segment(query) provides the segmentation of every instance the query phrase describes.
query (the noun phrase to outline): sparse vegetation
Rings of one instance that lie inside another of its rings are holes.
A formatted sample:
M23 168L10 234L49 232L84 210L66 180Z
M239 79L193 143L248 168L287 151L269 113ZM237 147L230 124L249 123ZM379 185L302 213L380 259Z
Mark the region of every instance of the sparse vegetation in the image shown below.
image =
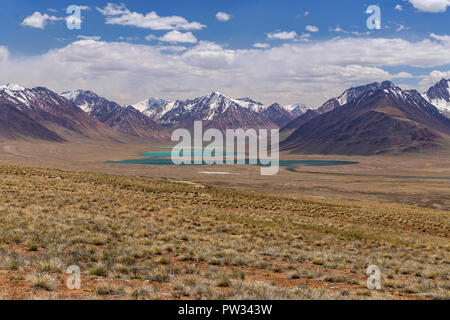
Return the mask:
M341 299L446 299L450 297L448 273L450 267L449 212L383 203L298 199L294 197L152 180L147 178L117 176L104 174L8 166L1 165L0 240L0 284L2 297L19 299L44 297L51 298L49 291L61 298L112 299ZM82 269L82 290L72 292L62 286L65 267L76 264ZM367 266L375 264L382 268L382 291L370 291L365 287ZM35 289L31 297L26 286Z

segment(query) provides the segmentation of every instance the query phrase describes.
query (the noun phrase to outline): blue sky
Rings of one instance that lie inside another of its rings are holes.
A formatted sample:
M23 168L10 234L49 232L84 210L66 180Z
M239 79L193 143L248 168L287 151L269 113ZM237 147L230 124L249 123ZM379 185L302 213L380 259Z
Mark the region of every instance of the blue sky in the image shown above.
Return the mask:
M79 88L92 89L121 103L133 103L150 96L172 99L194 97L216 89L232 96L250 96L265 103L277 101L284 103L304 102L315 107L327 98L338 94L348 86L389 79L405 87L425 88L441 77L450 77L450 0L397 0L376 1L345 0L337 1L315 0L293 1L253 0L135 1L91 1L81 2L54 0L49 1L3 0L0 15L0 64L3 71L0 75L0 82L15 82L27 86L43 85L57 91ZM66 8L71 5L83 6L81 30L69 30L66 25ZM381 30L369 30L365 23L370 15L365 12L369 5L378 5L381 10Z

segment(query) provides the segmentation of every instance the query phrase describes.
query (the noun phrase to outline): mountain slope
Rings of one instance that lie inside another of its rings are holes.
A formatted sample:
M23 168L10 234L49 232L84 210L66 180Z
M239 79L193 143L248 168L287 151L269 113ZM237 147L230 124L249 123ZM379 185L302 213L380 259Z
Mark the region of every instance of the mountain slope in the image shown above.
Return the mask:
M450 80L443 79L438 82L427 91L427 92L423 94L424 98L428 100L428 101L439 109L441 113L450 118Z
M389 82L383 82L383 88L368 91L359 97L340 107L319 115L303 124L280 144L283 150L289 150L296 153L325 154L370 155L392 152L418 151L441 148L443 142L450 134L450 120L441 115L437 109L429 103L415 90L404 91Z
M169 133L154 121L131 106L123 107L116 103L99 96L91 91L78 90L62 93L62 96L66 97L71 100L81 108L87 112L93 117L118 132L128 135L137 137L164 139L169 139Z
M41 125L8 101L2 98L0 100L0 137L6 139L10 140L31 138L35 139L39 139L56 142L62 142L65 140L54 132Z
M280 133L280 139L283 140L307 122L316 117L320 115L320 113L316 110L310 109L306 111L306 112L295 119L286 124L285 126L281 128Z
M376 82L361 86L356 87L352 87L346 90L338 97L332 98L325 102L323 105L316 109L308 109L302 114L281 128L280 133L280 137L287 137L295 130L310 120L320 115L331 111L359 97L365 93L370 91L383 89L390 86L390 82L386 81L387 82L380 83Z
M102 138L115 139L113 132L99 122L88 115L72 102L52 91L42 87L28 89L15 85L8 84L0 87L0 99L25 114L34 121L61 137L65 139L75 136L86 137L98 137ZM15 126L10 122L9 127ZM47 133L42 132L45 136ZM39 136L39 132L35 133Z
M294 118L293 114L277 103L275 103L265 109L260 113L264 116L269 119L278 126L282 127L292 121Z

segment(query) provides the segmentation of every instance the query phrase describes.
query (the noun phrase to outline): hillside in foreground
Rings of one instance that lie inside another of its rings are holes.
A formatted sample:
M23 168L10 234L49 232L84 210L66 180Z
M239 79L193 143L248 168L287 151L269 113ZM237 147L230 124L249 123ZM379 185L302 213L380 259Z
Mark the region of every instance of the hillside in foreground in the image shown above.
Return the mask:
M449 298L448 266L450 262L449 247L449 212L394 204L333 200L317 200L226 189L124 176L1 165L0 240L0 298L25 299L33 298L88 299L280 299L438 299ZM80 265L82 273L82 290L70 291L64 287L65 268L72 264ZM371 291L366 288L366 270L369 265L377 265L382 269L382 291Z

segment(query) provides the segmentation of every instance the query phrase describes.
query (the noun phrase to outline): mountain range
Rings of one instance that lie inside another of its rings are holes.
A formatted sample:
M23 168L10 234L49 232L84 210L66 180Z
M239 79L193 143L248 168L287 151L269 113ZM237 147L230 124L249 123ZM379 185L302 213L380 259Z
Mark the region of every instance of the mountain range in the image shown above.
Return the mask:
M115 132L107 127L97 120L89 115L72 102L54 92L42 87L27 89L17 85L8 84L0 87L0 133L3 138L18 139L28 137L58 142L63 142L71 138L80 137L88 138L117 139Z
M170 139L169 132L156 122L152 120L144 114L131 106L122 106L116 103L103 98L91 91L78 90L68 92L61 93L61 96L72 102L88 114L114 130L120 133L135 137L148 138L156 138L161 140Z
M398 152L414 152L438 150L446 146L450 130L450 120L443 115L416 90L403 90L388 81L387 81L347 90L341 97L327 102L326 107L330 111L324 112L319 108L311 118L298 126L281 144L281 149L304 154L330 154L369 155ZM335 102L333 107L330 101ZM298 119L294 120L298 123Z
M223 131L236 128L250 129L281 128L282 149L297 153L343 154L359 154L364 155L397 152L436 150L443 148L450 134L450 81L442 79L422 95L415 90L403 90L388 81L349 88L340 95L327 101L317 109L309 109L304 104L282 105L275 103L267 106L250 98L232 98L215 91L205 96L193 99L169 101L152 97L136 104L122 106L91 91L79 89L58 94L43 87L28 89L11 83L0 87L0 139L39 139L57 142L67 142L76 137L121 140L129 138L148 138L162 140L170 140L170 130L177 128L192 128L194 121L202 120L204 128L216 128Z
M261 103L248 98L244 98L234 99L213 90L208 96L199 97L191 100L178 100L169 102L164 100L151 98L133 105L134 107L153 120L166 125L191 128L193 121L201 120L205 122L204 127L213 127L222 130L229 128L253 128L257 129L262 128L276 128L281 127L293 120L307 108L303 105L299 105L283 107L276 103L269 106L265 106Z

